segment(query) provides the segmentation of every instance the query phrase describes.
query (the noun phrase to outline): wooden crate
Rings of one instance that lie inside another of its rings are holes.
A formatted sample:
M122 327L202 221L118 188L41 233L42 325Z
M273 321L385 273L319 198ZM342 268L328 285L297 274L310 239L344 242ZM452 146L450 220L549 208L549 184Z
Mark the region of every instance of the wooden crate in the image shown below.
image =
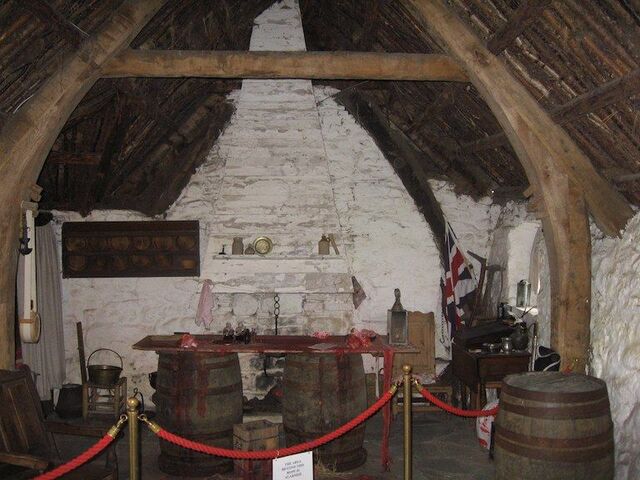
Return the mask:
M235 450L247 451L270 450L279 448L279 433L281 426L280 424L275 424L267 420L258 420L234 425L233 445ZM242 460L234 460L234 471L235 475L244 480L271 480L272 476L271 461L269 460L260 461Z

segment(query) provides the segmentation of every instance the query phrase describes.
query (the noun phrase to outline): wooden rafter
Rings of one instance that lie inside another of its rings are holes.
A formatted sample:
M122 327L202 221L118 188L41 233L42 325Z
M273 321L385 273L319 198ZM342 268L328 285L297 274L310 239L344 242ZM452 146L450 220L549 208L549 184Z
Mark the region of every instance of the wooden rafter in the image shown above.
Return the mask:
M103 68L103 77L188 77L332 79L400 80L423 81L467 81L467 76L457 63L446 55L366 52L257 52L229 51L129 50L119 55Z
M56 9L45 0L22 0L19 4L35 15L40 21L46 25L52 25L57 33L74 46L79 47L82 41L86 39L88 35L78 27L67 19Z
M29 200L29 187L35 183L45 160L55 140L73 109L100 76L100 66L129 45L142 28L167 0L125 0L111 17L107 19L97 33L82 43L79 49L69 54L59 69L45 81L34 96L13 116L12 121L0 133L0 151L4 152L0 160L0 175L6 188L0 189L0 230L4 233L0 238L0 264L3 268L0 278L0 368L10 368L14 367L14 323L15 283L17 264L17 243L21 200Z
M59 151L51 151L47 159L47 161L57 164L66 165L74 165L95 166L99 164L101 155L99 153L91 152L84 153Z
M552 0L523 0L504 26L499 30L488 40L487 45L488 50L495 54L498 54L508 47L527 27L538 19L544 10L551 4Z
M601 109L627 99L635 95L640 94L640 68L637 68L625 76L612 80L585 93L576 97L563 105L553 110L551 114L554 119L562 124L567 123L581 116Z
M578 96L561 106L554 109L550 112L551 117L560 124L566 124L573 121L582 116L625 100L640 93L640 67L622 77L610 81ZM506 145L509 141L504 131L472 142L461 145L459 150L463 153L470 153L497 148Z

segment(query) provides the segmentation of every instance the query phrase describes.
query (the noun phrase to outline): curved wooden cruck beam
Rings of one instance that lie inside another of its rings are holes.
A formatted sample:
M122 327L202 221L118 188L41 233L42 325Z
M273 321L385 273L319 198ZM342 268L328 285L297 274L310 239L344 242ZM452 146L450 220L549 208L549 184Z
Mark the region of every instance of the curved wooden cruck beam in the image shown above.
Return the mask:
M542 220L549 259L551 280L551 345L562 355L563 366L578 371L584 371L587 361L590 338L591 264L591 243L587 211L592 213L597 224L607 235L619 235L633 212L625 199L598 174L589 160L568 135L546 112L498 58L488 50L476 35L440 0L403 0L413 11L416 17L441 43L445 50L459 62L500 123L519 158L531 185L530 189Z
M45 160L55 140L72 111L90 88L101 77L100 66L127 47L143 27L167 0L126 0L94 36L88 39L62 63L37 92L7 123L0 133L0 177L2 184L0 191L0 314L0 368L14 368L14 334L15 282L17 266L17 243L21 200L28 200L30 186L36 182Z

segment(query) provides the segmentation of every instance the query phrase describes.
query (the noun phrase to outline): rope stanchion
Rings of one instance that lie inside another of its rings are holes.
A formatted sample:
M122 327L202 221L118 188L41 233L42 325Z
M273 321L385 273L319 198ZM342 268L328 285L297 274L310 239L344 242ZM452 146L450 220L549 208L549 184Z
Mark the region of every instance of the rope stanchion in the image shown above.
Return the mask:
M403 384L404 388L403 397L403 421L404 433L403 437L404 457L404 480L412 480L412 403L413 405L412 396L411 373L412 367L409 365L404 365L402 369L403 371Z
M483 417L496 415L499 409L499 405L489 410L465 410L457 408L442 401L430 392L415 379L414 378L413 382L419 392L427 401L440 408L452 414L463 417Z
M127 420L126 416L121 416L117 423L108 430L108 431L101 439L88 449L68 462L48 472L46 472L35 477L34 480L54 480L66 474L79 467L90 460L101 452L106 448L114 441L124 424Z
M368 419L392 399L396 392L398 387L394 386L373 404L355 418L341 426L337 429L314 440L293 446L275 450L251 451L244 451L220 448L187 439L166 431L155 422L148 420L144 414L140 415L139 419L148 425L151 431L159 437L176 445L202 453L212 455L235 459L258 460L267 460L299 453L311 450L331 441L345 434Z

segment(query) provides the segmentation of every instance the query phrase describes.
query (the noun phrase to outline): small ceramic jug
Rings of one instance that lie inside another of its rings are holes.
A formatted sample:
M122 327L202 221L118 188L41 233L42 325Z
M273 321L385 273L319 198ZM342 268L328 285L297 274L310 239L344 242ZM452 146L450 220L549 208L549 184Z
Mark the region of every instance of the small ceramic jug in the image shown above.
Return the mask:
M232 245L232 254L235 255L242 255L244 252L244 248L243 241L242 237L234 237Z
M529 338L527 326L524 322L520 322L515 324L515 330L510 337L515 350L525 350L528 348Z

